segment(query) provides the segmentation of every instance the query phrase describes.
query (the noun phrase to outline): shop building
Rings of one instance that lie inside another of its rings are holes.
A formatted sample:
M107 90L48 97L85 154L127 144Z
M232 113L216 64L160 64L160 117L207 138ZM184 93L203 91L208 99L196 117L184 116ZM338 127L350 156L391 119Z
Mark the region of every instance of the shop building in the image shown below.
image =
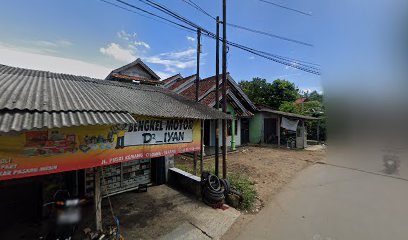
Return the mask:
M160 87L121 81L101 80L86 77L32 70L0 65L0 211L2 215L0 234L7 228L21 222L39 220L43 214L43 204L51 199L56 190L67 189L72 195L90 197L99 193L94 190L101 186L102 196L106 196L136 189L142 184L163 184L166 180L166 160L175 154L200 150L201 121L212 119L221 119L229 116Z

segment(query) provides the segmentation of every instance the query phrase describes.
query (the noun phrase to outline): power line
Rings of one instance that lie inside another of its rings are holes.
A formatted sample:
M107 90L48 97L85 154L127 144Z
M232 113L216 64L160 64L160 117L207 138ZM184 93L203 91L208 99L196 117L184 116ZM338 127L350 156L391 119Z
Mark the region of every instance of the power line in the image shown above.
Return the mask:
M232 43L234 45L230 45L241 49L259 56L282 64L288 66L311 73L315 74L320 75L320 72L316 68L297 62L290 61L278 58L271 56L273 54L266 54L263 52L250 48L240 45ZM200 28L205 36L207 35L212 38L216 38L215 34L207 30L185 18L164 6L155 2L151 0L137 0L144 3L177 19L186 23L191 26L196 28Z
M215 34L205 29L185 18L165 7L150 0L138 0L144 3L173 17L185 23L190 26L190 27L177 23L173 21L150 12L128 3L121 0L115 0L127 6L131 7L148 14L159 18L163 20L181 27L192 32L196 32L196 30L192 28L201 29L204 36L212 38L217 40L217 38ZM298 61L293 61L288 58L283 57L251 48L235 43L228 41L227 42L228 45L235 47L272 61L288 66L307 72L318 75L320 75L320 71L318 68L304 64ZM100 0L108 3L110 3L104 0ZM218 40L221 40L219 37Z
M201 12L205 15L206 15L214 20L216 20L216 18L212 15L208 13L208 12L203 9L197 4L191 0L184 0L182 1L189 5Z
M276 3L264 0L259 0L259 1L278 7L291 11L299 13L304 15L311 16L313 15L309 12L309 13L302 11L292 8L287 7Z
M233 27L237 28L251 32L260 34L276 38L287 41L292 42L303 45L311 47L313 47L313 45L312 44L297 40L281 36L258 30L257 30L242 26L230 23L227 23L227 25Z
M243 30L249 31L250 32L259 34L275 38L299 44L311 47L313 47L314 46L310 43L309 43L302 41L281 36L263 31L251 28L238 25L237 24L227 23L227 25L236 28ZM204 10L197 4L191 0L184 0L182 1L186 3L202 13L206 15L215 21L215 17Z
M125 5L136 9L145 13L156 17L166 21L174 24L180 27L190 30L195 31L195 30L186 26L173 21L158 15L145 10L134 5L133 5L121 0L116 0L116 1L121 3ZM102 0L100 0L106 2L108 1Z
M184 26L170 20L147 11L142 11L156 17L160 19L158 19L151 17L145 15L140 13L121 6L117 4L110 2L106 0L98 0L100 1L110 5L124 10L130 12L137 14L144 17L161 23L177 28L181 30L186 31L190 30L191 31L196 31L192 28L190 28L186 26ZM161 19L163 20L158 20ZM164 20L166 21L161 21Z

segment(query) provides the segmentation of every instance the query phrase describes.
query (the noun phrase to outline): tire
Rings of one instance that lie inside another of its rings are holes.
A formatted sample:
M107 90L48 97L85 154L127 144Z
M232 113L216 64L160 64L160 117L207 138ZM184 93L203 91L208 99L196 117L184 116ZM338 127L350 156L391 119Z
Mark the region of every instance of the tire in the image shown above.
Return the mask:
M215 191L220 191L221 189L220 179L216 176L211 174L208 177L207 184L209 187Z

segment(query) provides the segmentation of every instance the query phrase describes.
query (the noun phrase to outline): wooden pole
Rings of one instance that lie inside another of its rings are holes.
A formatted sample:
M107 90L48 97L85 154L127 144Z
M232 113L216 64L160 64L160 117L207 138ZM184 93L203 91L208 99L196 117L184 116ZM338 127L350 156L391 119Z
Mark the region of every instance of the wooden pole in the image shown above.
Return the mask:
M201 29L198 28L197 31L197 63L196 70L197 68L196 79L196 102L199 102L199 86L200 82L199 79L200 69L200 65L201 39ZM194 152L194 175L197 175L197 152ZM202 124L201 125L200 139L201 139L202 139L203 130L202 132ZM203 146L201 140L200 141L201 143L200 149L202 150ZM201 155L200 158L201 162L202 162L202 154ZM200 170L202 170L201 168L201 164L203 163L200 163ZM200 151L201 154L203 152L201 151Z
M216 98L215 107L218 111L220 107L219 104L219 26L220 22L219 20L219 16L217 16L216 21L216 81L215 100ZM217 118L215 121L215 175L219 177L219 122Z
M101 167L98 167L94 168L94 199L96 218L95 217L96 223L96 230L100 232L102 231L102 215L101 204L102 200L101 189Z
M204 169L204 161L203 163L204 159L203 160L204 152L204 147L203 145L204 141L203 137L204 139L204 120L201 120L201 135L200 142L201 146L200 155L200 171L201 175Z
M226 91L227 79L227 41L226 43L227 35L226 28L227 24L226 19L226 0L223 0L223 39L222 60L222 97L223 95L222 103L223 113L227 113ZM227 176L227 124L226 119L222 119L222 128L223 136L222 134L223 140L222 138L223 146L222 150L223 164L223 178L225 179Z
M280 139L281 141L281 130L280 132L281 128L281 120L279 115L278 114L277 123L277 127L278 143L278 148L282 147L281 146Z

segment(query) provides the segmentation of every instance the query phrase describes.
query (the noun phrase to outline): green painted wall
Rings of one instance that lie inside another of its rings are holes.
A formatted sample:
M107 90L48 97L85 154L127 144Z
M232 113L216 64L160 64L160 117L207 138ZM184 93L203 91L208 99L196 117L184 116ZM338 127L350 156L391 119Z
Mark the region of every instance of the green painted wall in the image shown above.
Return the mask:
M249 126L249 137L250 143L254 144L258 144L262 142L263 122L263 118L262 113L255 113L253 117L250 119Z

